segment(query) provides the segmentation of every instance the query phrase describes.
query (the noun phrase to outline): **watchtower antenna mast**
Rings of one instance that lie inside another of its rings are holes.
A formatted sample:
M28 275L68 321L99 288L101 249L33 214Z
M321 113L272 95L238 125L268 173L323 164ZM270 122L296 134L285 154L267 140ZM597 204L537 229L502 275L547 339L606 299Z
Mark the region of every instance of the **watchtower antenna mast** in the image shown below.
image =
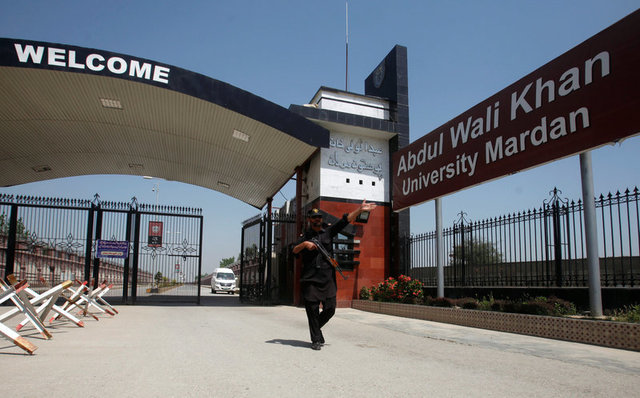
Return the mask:
M346 27L346 59L345 80L345 91L348 91L348 60L349 56L348 45L349 34L348 19L348 1L345 1L345 5Z

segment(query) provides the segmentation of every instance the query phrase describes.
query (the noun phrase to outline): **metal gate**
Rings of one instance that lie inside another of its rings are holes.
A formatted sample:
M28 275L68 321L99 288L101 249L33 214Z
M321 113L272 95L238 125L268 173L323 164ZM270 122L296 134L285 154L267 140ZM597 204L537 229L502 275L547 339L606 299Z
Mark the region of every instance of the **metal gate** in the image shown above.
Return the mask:
M201 209L138 204L134 197L130 203L116 202L102 202L97 194L92 201L22 196L0 195L0 278L13 273L20 280L26 279L35 288L56 284L64 280L86 280L96 286L103 281L113 286L104 297L111 300L126 303L165 301L187 301L200 302L200 286L203 218ZM121 252L101 250L106 246L111 247L121 247Z
M247 303L270 304L292 304L294 287L294 260L291 250L291 245L296 239L296 233L295 214L274 213L272 214L261 214L244 222L242 229L242 242L240 264L240 301Z

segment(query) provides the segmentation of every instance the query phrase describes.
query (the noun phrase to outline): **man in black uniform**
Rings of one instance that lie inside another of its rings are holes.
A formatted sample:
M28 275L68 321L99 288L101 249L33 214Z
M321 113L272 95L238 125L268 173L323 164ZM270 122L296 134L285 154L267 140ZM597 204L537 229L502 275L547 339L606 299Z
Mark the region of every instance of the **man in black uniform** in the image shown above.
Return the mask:
M300 280L308 321L312 345L311 349L320 350L325 341L321 329L335 313L337 290L335 268L320 252L312 239L317 240L331 256L333 251L332 239L345 227L356 219L361 213L374 210L377 204L367 203L365 199L359 208L348 214L345 213L337 223L324 228L321 212L316 208L311 209L308 213L310 228L305 231L298 243L293 249L295 256L302 255L303 268ZM318 311L322 303L322 312Z

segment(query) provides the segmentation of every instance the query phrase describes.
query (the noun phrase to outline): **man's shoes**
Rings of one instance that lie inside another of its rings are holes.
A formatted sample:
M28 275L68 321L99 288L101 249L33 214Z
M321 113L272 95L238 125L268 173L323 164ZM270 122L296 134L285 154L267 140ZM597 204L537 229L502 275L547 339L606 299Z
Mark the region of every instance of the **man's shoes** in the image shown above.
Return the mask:
M318 342L322 345L326 344L325 343L324 337L321 335L319 340Z
M311 345L311 349L316 350L321 350L322 344L319 342L313 342Z

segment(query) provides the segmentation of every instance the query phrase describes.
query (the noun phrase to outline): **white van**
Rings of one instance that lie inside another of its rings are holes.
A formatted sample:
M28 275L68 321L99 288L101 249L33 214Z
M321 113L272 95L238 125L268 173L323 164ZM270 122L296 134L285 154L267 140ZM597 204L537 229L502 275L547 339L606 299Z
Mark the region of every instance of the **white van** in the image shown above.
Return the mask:
M211 281L211 293L226 292L230 294L234 294L236 289L236 281L234 272L228 268L218 268L214 270Z

